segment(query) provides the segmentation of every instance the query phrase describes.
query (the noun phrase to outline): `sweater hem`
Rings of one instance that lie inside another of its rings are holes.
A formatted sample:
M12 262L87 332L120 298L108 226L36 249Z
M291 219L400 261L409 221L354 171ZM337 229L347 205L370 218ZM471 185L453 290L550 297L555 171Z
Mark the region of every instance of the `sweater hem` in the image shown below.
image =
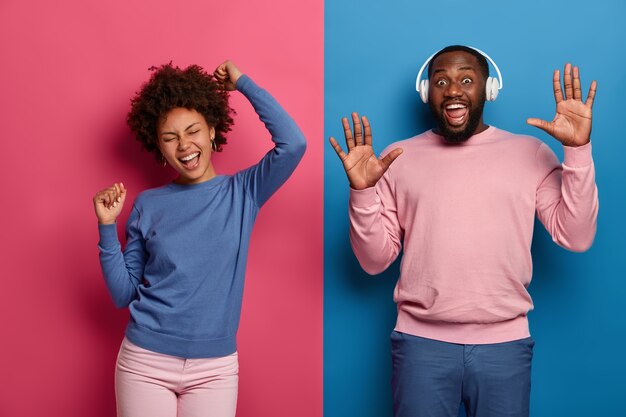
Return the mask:
M513 319L500 322L488 323L458 323L439 321L423 320L410 315L400 310L398 313L398 319L394 330L416 336L450 343L465 344L489 344L507 342L527 338L530 334L527 316L519 316Z
M236 351L236 335L228 336L222 338L193 340L157 332L149 329L131 321L128 325L125 334L128 339L134 344L142 348L158 353L189 359L223 357L231 354Z

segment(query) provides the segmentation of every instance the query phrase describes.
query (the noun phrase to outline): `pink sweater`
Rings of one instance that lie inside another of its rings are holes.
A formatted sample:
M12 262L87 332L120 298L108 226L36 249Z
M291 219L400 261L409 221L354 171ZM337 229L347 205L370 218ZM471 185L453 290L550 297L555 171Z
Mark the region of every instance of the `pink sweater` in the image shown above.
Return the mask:
M396 331L447 342L467 344L497 343L529 337L527 314L534 306L527 290L532 274L531 246L535 212L556 243L572 251L586 251L591 245L595 234L598 202L590 144L576 148L565 147L562 167L548 146L533 137L517 135L492 127L459 145L449 145L431 131L391 145L384 153L401 146L404 151L375 187L359 191L351 189L349 211L351 225L350 236L353 249L363 269L370 274L381 273L396 259L403 245L400 277L393 294L398 310Z

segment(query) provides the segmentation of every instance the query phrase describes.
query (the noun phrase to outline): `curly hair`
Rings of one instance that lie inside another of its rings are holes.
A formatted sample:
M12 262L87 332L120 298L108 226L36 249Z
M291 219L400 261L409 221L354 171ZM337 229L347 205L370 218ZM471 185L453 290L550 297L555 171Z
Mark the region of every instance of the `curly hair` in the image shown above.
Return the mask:
M158 125L169 111L175 108L183 108L194 110L203 115L207 124L215 129L215 143L217 151L222 151L222 145L227 144L226 133L231 130L233 120L231 115L236 113L228 104L228 92L222 90L214 78L198 65L191 65L185 69L181 69L170 62L159 67L151 67L152 75L131 100L131 108L127 116L127 124L138 140L146 151L155 153L157 161L161 161L163 157L157 145L157 137Z

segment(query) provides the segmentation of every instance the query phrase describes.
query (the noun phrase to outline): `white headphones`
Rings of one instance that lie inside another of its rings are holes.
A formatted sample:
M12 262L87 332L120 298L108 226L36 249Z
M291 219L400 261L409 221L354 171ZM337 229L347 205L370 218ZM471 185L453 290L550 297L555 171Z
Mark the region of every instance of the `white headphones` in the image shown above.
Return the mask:
M497 72L498 78L488 77L486 81L486 101L494 101L497 97L500 89L502 89L503 81L499 68L489 56L482 51L476 48L468 46L468 47L476 51L486 58L492 65ZM428 103L428 98L429 80L427 79L422 80L422 74L438 51L429 57L419 70L416 81L416 90L420 95L421 98L424 103Z

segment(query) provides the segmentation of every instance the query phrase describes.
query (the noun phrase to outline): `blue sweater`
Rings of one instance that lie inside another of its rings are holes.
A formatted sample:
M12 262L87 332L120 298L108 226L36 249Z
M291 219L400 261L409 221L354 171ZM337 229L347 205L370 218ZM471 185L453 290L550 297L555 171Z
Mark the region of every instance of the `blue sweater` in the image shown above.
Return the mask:
M250 237L259 209L290 176L303 156L306 146L305 139L296 124L273 98L243 74L237 82L237 89L246 96L271 134L275 147L264 156L259 163L232 176L217 176L205 182L192 185L170 184L143 192L137 197L128 220L126 231L127 243L122 254L115 225L99 225L100 262L107 286L117 307L130 307L130 321L126 330L126 337L136 345L155 352L186 358L203 358L224 356L236 352L236 334L239 324L245 272Z

